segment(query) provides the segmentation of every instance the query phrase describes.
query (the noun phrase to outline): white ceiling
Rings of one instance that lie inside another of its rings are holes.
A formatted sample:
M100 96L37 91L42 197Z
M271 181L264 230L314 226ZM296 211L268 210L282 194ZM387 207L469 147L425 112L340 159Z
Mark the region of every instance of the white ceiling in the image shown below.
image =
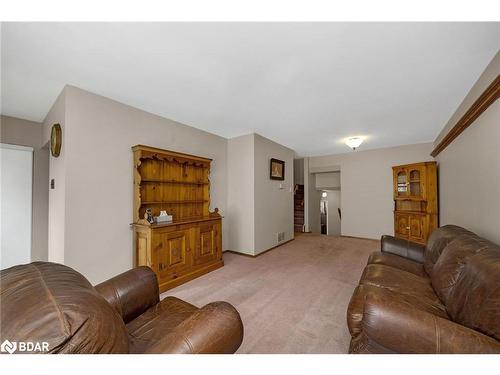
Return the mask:
M168 118L226 137L256 132L293 149L301 156L348 152L341 139L358 134L367 137L360 150L433 141L439 132L500 47L500 23L99 23L2 23L2 114L41 122L65 84L70 84Z

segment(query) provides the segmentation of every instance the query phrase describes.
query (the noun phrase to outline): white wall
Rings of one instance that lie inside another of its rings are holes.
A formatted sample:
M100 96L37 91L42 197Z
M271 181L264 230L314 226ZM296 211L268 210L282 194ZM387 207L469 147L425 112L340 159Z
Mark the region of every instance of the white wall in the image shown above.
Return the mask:
M297 184L304 185L304 158L299 158L301 159L294 159L294 184Z
M1 143L0 148L0 169L1 173L0 196L0 210L1 216L0 221L1 225L0 232L0 270L19 264L31 262L32 216L33 148L29 147L11 145Z
M249 134L228 140L228 214L231 224L231 233L229 233L229 250L252 255L256 255L277 245L277 232L285 232L284 242L293 238L293 191L294 171L293 150L287 148L257 134ZM269 174L271 157L285 161L285 181L271 180Z
M228 181L227 196L227 213L226 218L231 224L231 229L228 234L228 249L234 251L252 255L254 254L255 242L254 197L254 134L250 134L234 138L228 140L227 153L227 177Z
M430 154L433 148L431 143L428 143L365 151L359 150L343 154L313 157L309 157L309 167L312 172L337 171L340 166L341 178L342 235L378 239L383 234L393 234L393 215L392 166L411 163L433 160Z
M52 110L45 122L47 128L54 122L60 122L63 127L63 148L60 159L51 158L51 178L55 175L55 164L64 162L65 176L65 185L56 179L56 190L51 192L51 196L65 201L65 211L61 212L55 207L49 216L55 221L51 227L53 231L64 229L64 263L83 273L91 282L96 283L133 267L133 232L129 225L132 220L133 176L132 145L141 144L212 158L211 181L211 209L218 207L223 216L226 212L227 181L226 172L226 139L134 108L68 85L64 90L65 110L65 124L56 107ZM223 218L223 248L227 247L228 222ZM56 245L53 240L52 246L61 245L58 240ZM53 209L55 198L50 203ZM49 255L54 252L49 246Z
M293 221L294 221L293 203L294 159L294 151L288 148L259 135L255 133L254 168L255 204L255 246L254 255L258 254L277 245L277 232L285 232L284 242L293 239L294 235ZM271 158L279 159L285 162L285 181L271 180L269 175L270 163Z
M67 135L66 120L66 95L67 89L65 88L58 97L43 122L42 137L42 145L50 141L50 134L52 125L56 123L60 123L62 130L62 144L59 157L49 156L49 180L54 178L55 184L55 189L49 189L48 216L48 260L52 262L61 263L65 263L65 228L67 207L66 196L66 158L67 160L66 150L68 147L67 143L73 142Z
M500 101L497 100L473 123L437 156L439 164L439 187L440 225L453 224L463 226L492 241L500 244ZM435 145L441 140L496 77L500 71L500 53L495 57L473 87L436 140Z

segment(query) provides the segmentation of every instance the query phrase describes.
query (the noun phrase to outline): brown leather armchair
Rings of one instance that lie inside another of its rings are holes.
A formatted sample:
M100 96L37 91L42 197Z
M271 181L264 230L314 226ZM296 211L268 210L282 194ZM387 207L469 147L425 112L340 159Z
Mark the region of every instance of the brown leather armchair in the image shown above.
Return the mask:
M382 236L381 251L372 254L351 299L347 314L348 327L352 337L349 352L354 353L500 353L500 247L460 227L449 225L432 232L426 247L389 236Z
M146 267L136 268L119 275L94 287L79 273L64 265L45 262L36 262L13 267L0 272L1 301L0 306L0 342L7 340L14 342L48 342L49 353L234 353L242 343L243 327L239 314L233 306L225 302L214 302L199 308L174 297L168 297L160 301L157 279L153 271Z

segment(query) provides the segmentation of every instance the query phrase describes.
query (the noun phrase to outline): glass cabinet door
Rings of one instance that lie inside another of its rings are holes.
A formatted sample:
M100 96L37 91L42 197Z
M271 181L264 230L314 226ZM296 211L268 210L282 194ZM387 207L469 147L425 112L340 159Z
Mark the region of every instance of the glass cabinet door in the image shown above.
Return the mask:
M423 186L424 174L422 169L418 168L413 168L408 171L409 183L409 195L413 197L423 197Z
M396 188L396 192L397 196L407 196L408 194L408 176L406 170L402 169L398 171L397 170L396 180L397 184Z

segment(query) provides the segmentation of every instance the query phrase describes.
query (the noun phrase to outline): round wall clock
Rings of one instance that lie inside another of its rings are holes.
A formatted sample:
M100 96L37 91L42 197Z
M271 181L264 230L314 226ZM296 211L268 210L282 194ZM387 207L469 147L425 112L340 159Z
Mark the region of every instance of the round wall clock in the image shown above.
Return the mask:
M60 124L54 124L51 129L51 153L54 157L58 157L60 153L62 141L62 130Z

